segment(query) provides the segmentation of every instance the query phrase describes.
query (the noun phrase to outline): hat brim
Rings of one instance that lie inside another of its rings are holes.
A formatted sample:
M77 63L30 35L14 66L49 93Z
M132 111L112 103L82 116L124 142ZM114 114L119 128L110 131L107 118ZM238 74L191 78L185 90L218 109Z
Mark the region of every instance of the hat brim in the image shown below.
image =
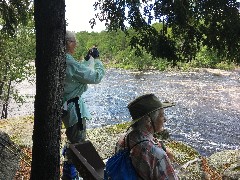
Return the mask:
M162 108L166 108L170 107L175 106L175 103L171 102L162 102Z

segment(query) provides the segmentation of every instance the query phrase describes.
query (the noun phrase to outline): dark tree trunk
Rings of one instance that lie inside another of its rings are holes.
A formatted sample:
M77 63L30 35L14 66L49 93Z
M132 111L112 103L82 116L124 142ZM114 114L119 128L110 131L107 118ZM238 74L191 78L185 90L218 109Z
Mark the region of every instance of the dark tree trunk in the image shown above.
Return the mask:
M65 74L65 30L66 32L65 23L65 0L50 0L46 1L42 0L34 0L34 11L36 34L36 59L35 63L36 69L36 89L35 104L34 119L33 142L33 149L31 169L31 180L60 180L60 142L61 138L60 134L61 122L61 110L63 87L63 81Z

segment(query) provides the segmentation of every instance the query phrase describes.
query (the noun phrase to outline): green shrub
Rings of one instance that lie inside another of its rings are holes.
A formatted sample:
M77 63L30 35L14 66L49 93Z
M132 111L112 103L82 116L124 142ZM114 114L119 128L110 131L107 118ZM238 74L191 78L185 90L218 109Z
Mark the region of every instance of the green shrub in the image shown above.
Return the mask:
M235 67L234 63L223 62L219 62L221 63L216 64L216 68L224 70L233 70Z
M190 71L193 67L193 65L190 61L189 63L183 62L177 62L177 66L183 71Z
M152 66L152 64L153 64L151 55L147 53L144 50L141 56L136 56L135 51L136 53L136 50L129 47L124 50L118 52L115 57L116 61L114 66L117 67L121 67L125 69L136 69L141 70L146 69Z
M165 71L165 70L169 69L170 63L170 62L165 59L157 58L153 60L153 64L154 68L160 71Z
M211 50L208 50L206 47L202 47L200 51L197 54L195 60L191 61L191 67L206 68L214 68L216 64L220 62L220 60L218 56L217 57L217 53Z

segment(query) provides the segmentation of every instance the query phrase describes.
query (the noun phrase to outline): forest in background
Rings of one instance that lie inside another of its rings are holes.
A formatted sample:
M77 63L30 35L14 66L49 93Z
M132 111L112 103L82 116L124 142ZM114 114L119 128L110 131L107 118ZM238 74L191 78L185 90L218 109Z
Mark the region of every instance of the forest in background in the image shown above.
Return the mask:
M226 56L206 47L207 46L201 46L194 56L190 58L186 58L184 55L184 51L179 50L176 54L178 54L177 62L178 63L174 64L174 59L169 58L165 58L155 57L150 53L143 47L140 47L140 53L139 49L132 46L131 43L132 38L138 34L132 29L128 29L127 34L121 30L111 31L112 32L103 31L99 33L93 32L90 33L85 31L76 33L78 44L75 55L75 59L83 59L87 52L93 45L97 45L99 49L101 58L106 64L107 67L130 69L144 70L153 69L162 71L166 70L175 69L186 71L192 68L214 68L226 70L232 70L238 66L237 60L234 58L231 59ZM152 25L152 26L160 32L163 28L163 23L156 23ZM169 34L171 34L171 29L168 29ZM158 49L158 51L164 51L164 49ZM181 44L180 40L177 44Z

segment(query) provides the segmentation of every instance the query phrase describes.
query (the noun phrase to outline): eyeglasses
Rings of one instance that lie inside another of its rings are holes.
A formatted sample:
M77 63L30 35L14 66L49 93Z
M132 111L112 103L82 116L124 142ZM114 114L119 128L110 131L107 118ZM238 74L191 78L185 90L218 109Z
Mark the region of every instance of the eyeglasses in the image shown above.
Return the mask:
M76 42L76 39L72 40L70 39L72 38L66 38L66 41L71 42Z

